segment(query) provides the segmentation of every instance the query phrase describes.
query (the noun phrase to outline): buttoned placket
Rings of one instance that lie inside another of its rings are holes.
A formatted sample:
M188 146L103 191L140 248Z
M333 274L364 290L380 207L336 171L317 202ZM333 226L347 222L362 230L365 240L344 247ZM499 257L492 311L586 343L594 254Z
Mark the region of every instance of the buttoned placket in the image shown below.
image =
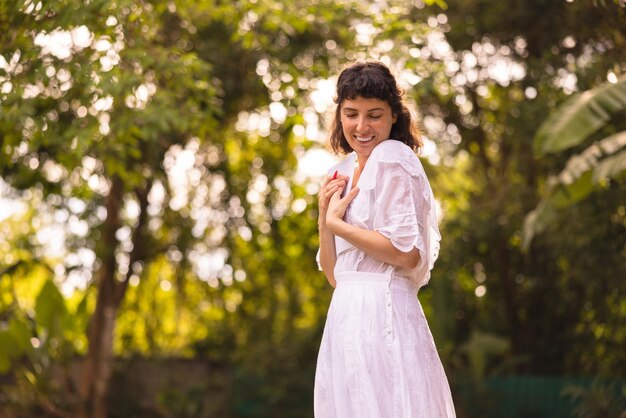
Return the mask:
M385 323L384 330L385 336L385 341L390 345L393 341L393 311L392 302L391 287L392 273L388 271L387 276L387 281L385 285Z

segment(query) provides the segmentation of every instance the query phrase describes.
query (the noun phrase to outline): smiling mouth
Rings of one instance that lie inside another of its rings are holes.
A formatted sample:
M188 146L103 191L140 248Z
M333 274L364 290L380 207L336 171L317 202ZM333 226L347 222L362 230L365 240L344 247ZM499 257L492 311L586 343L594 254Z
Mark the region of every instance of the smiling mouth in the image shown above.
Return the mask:
M365 137L363 136L354 135L354 137L358 142L365 143L371 141L374 137L374 135L366 136Z

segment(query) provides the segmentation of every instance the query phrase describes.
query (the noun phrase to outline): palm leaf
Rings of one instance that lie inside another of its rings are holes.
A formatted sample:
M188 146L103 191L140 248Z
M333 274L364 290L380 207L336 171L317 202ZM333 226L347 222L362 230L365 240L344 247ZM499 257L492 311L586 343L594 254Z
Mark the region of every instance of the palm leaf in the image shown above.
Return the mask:
M594 170L593 178L596 183L603 178L615 178L622 173L626 171L626 150L622 150L622 151L615 154L602 160Z
M609 178L616 178L626 171L626 130L596 142L580 154L571 157L566 166L557 176L551 176L548 180L548 185L538 206L525 217L522 242L524 248L527 249L534 236L542 232L557 218L559 211L576 203L587 197L597 186L602 179Z
M587 196L593 190L592 171L588 171L583 175L567 185L558 182L557 176L549 177L547 190L536 208L526 215L523 226L522 237L522 248L527 251L533 238L548 228L554 221L558 219L559 211Z
M557 108L540 126L534 140L534 147L537 152L543 155L563 150L578 145L609 122L615 115L626 110L626 76L621 76L616 83L606 83L598 87L573 96L562 105Z

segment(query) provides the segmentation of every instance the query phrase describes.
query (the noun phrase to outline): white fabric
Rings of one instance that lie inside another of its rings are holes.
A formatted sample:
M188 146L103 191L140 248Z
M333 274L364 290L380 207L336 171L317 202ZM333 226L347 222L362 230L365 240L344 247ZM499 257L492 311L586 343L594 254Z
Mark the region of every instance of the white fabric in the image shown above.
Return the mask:
M360 191L347 210L345 221L365 229L376 230L390 239L394 246L404 252L417 248L421 256L417 268L409 270L378 261L339 237L336 237L337 260L334 273L337 284L328 313L319 353L315 380L314 407L316 418L446 418L456 417L449 386L424 315L416 295L420 287L427 283L439 249L439 234L433 194L420 161L409 147L396 140L385 140L373 149L357 183ZM335 170L352 178L356 155L351 154L328 171L331 175Z

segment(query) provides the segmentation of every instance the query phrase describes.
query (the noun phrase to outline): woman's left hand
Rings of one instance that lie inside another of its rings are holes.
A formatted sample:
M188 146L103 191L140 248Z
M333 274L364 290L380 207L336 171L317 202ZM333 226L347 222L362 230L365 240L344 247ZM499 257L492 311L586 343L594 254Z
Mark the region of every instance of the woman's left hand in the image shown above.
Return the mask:
M329 201L326 216L326 224L332 231L334 226L339 222L343 222L343 219L348 206L357 195L360 189L356 187L351 190L342 198L339 190L333 194Z

